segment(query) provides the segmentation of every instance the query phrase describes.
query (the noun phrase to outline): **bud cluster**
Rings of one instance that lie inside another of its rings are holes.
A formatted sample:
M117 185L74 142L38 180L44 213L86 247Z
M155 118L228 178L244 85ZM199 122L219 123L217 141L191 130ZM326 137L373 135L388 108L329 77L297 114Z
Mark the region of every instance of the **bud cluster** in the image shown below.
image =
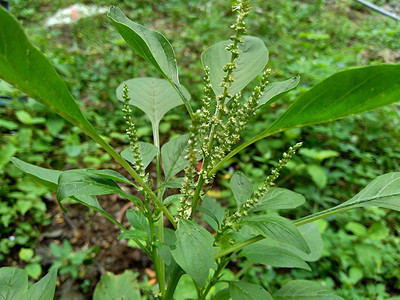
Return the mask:
M185 169L185 176L180 190L181 194L179 201L181 206L178 209L178 215L180 219L189 219L191 215L191 205L194 194L194 189L195 177L197 173L196 167L198 162L197 143L197 137L199 133L199 114L197 111L194 115L193 123L190 127L189 131L189 135L186 159L187 159L189 163Z
M283 153L282 157L279 161L276 167L271 170L271 174L266 178L263 185L259 187L252 197L243 204L242 205L239 210L232 215L226 215L222 223L219 233L221 233L228 229L232 228L235 225L240 222L243 217L248 215L251 210L257 206L262 198L265 194L269 187L274 185L274 183L279 176L280 172L286 165L294 155L298 149L302 146L302 141L293 146L289 148L288 152Z
M147 177L145 173L145 168L144 168L138 145L138 139L134 122L133 123L131 112L132 114L132 110L130 109L129 102L131 99L129 96L129 89L127 85L128 84L124 84L123 89L123 93L122 95L124 103L124 107L122 110L124 114L123 117L127 126L126 130L133 155L134 162L133 166L140 176L144 179Z

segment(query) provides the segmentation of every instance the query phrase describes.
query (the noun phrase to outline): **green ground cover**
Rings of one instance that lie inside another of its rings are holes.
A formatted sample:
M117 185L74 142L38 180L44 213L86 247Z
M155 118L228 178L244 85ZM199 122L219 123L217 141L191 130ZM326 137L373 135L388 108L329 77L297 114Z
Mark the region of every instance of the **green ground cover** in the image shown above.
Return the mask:
M346 67L400 61L400 23L372 12L353 1L269 1L253 0L253 8L248 23L249 34L259 36L265 41L270 53L271 80L282 80L300 74L301 85L270 109L270 115L259 115L257 124L244 135L259 130L302 92L319 80ZM334 123L291 130L275 136L273 143L260 141L248 152L229 162L233 169L240 167L247 176L261 180L280 155L282 146L304 140L304 146L281 177L280 186L289 187L303 194L308 199L304 209L314 211L331 206L347 199L379 174L400 169L400 119L399 106L395 105L358 116L344 119ZM81 133L34 101L18 101L22 95L1 84L0 92L14 97L10 105L0 107L1 118L0 123L0 261L5 264L35 265L38 261L23 255L27 248L34 249L40 233L49 222L50 213L46 209L50 195L48 190L23 176L8 160L15 155L26 161L57 169L80 167L105 168L112 163L111 158ZM80 100L88 118L113 146L126 144L121 108L115 96L115 87L126 78L149 76L158 76L123 41L104 15L80 20L74 24L47 28L43 24L44 19L74 1L32 1L12 2L11 11L24 25L30 38L50 59L69 86L74 96ZM319 223L325 246L322 260L312 264L312 272L298 271L270 270L252 265L248 281L264 283L267 288L274 290L291 277L304 278L321 278L323 283L336 289L337 293L347 299L386 299L400 294L400 274L396 266L400 258L399 219L398 213L374 208L345 214ZM203 49L226 37L226 28L231 23L230 1L102 1L102 5L118 5L133 20L162 32L173 45L181 67L180 72L183 85L196 86L191 92L194 99L201 98L202 71L199 57ZM161 123L160 129L163 139L180 132L188 125L180 122L182 110L176 109L166 117L169 122ZM137 111L136 118L139 136L145 140L151 140L151 128L145 117ZM217 179L220 186L226 186L231 173L227 172ZM380 5L391 5L397 1L376 1ZM32 267L32 279L38 272ZM304 215L302 211L287 213ZM219 197L231 197L228 193Z

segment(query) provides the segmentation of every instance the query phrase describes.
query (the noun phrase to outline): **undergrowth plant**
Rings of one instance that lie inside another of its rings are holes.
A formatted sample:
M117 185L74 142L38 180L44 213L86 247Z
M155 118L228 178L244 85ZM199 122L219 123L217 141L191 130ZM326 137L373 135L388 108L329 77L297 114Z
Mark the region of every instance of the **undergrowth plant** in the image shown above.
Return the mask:
M337 73L319 83L302 95L280 116L271 124L248 140L242 141L240 134L258 110L268 113L273 113L271 104L297 86L300 77L296 76L285 81L269 83L268 51L262 39L246 35L245 19L250 9L248 0L238 0L233 7L236 17L229 40L220 42L205 50L201 58L204 69L204 94L198 105L199 109L194 112L189 90L180 84L177 65L172 47L163 35L131 21L116 7L112 6L108 15L113 24L128 44L157 70L163 78L137 78L124 81L117 89L117 98L123 102L123 110L129 146L120 153L111 147L86 119L65 84L45 57L28 40L17 21L3 9L0 9L0 77L48 107L79 128L100 145L131 175L130 179L113 170L78 169L65 171L48 170L12 157L12 162L20 169L57 192L57 200L62 208L62 201L69 198L89 207L103 215L121 230L120 239L129 239L144 251L153 262L158 284L157 291L138 291L138 284L120 284L130 280L102 280L94 295L94 299L139 298L173 299L180 280L185 274L191 278L198 299L342 299L316 282L301 280L292 280L272 294L261 285L240 280L243 272L233 277L227 275L228 264L233 261L245 261L280 268L298 268L310 270L307 261L317 261L322 247L317 226L311 224L316 220L358 207L377 206L400 211L400 173L391 173L379 176L351 199L335 207L294 220L278 215L281 210L296 208L306 202L303 196L287 189L273 187L281 171L301 146L301 142L291 145L266 176L263 184L254 189L250 180L240 172L234 174L229 183L236 206L207 196L220 169L228 166L232 157L261 139L289 129L328 121L380 107L400 100L400 65L378 65L351 69ZM159 122L168 111L183 104L192 123L186 133L160 145ZM127 228L103 209L96 196L116 193L133 203L134 207L125 213L132 227ZM138 108L152 121L153 143L139 142L132 110ZM1 272L4 278L11 278L21 273L12 268L2 268ZM155 177L151 176L148 167L155 160ZM245 88L254 80L256 85L249 93ZM7 292L17 287L8 284ZM121 185L132 187L122 189Z

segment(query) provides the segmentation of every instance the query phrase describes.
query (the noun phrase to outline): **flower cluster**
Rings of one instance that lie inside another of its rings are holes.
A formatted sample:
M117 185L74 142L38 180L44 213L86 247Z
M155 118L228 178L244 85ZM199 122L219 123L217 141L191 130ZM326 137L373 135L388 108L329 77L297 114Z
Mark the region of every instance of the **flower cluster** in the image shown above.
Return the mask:
M252 197L243 204L242 205L239 210L232 215L226 215L222 223L219 233L221 233L239 223L243 217L248 215L251 210L257 206L262 198L265 194L269 187L274 185L274 183L279 176L280 172L286 165L294 155L298 149L302 146L302 141L291 147L290 147L287 153L285 152L282 157L279 161L277 166L271 170L271 174L266 178L263 185L259 187Z
M181 194L180 199L179 197L180 206L178 209L178 217L181 219L189 219L191 215L191 207L192 201L194 194L194 187L195 177L197 173L196 168L198 159L197 150L197 138L199 131L198 121L199 119L199 114L197 111L193 116L193 123L190 127L189 131L189 135L186 159L188 160L189 164L185 168L185 176L180 190Z
M146 181L148 181L148 176L145 172L145 169L143 164L142 159L138 145L138 139L136 131L135 125L132 119L132 111L130 108L129 103L131 99L129 96L129 89L127 85L128 84L124 84L122 97L124 102L124 106L122 110L124 114L123 118L124 118L126 125L127 125L126 132L128 136L130 145L133 155L134 162L133 167L138 172L139 176L143 178ZM140 192L142 192L142 188L139 186L138 188Z

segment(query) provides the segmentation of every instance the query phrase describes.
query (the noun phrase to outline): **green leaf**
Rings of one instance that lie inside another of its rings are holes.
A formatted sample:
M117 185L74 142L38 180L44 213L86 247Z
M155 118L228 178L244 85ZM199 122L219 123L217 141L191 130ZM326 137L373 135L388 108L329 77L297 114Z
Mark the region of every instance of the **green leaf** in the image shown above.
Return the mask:
M58 179L57 200L64 211L66 211L64 207L62 206L61 201L68 197L72 197L72 199L84 205L94 209L100 213L120 228L124 227L105 211L103 209L94 195L99 195L117 193L136 203L136 201L140 201L138 198L127 194L113 181L90 173L83 169L80 170L71 170L62 172Z
M164 199L163 203L166 207L167 206L177 201L178 201L181 196L181 194L173 194L175 195L168 196L168 197Z
M57 190L58 179L62 172L62 171L46 169L47 168L38 167L17 158L13 157L12 159L11 157L11 162L15 165L22 171L33 177L36 180L53 190Z
M336 295L331 291L324 287L318 283L312 281L304 280L293 280L288 283L275 293L273 296L275 300L344 300L344 299Z
M261 199L259 203L252 211L256 212L257 211L261 211L271 209L292 209L297 207L305 203L305 199L303 195L299 194L287 189L281 188L269 188Z
M369 274L369 275L374 276L381 273L381 269L382 263L383 258L381 253L377 248L372 245L364 244L357 244L353 246L358 260L360 264Z
M365 226L364 225L357 222L350 222L345 225L345 229L360 237L365 236L367 232L367 230Z
M37 280L40 276L42 273L42 268L40 264L38 263L33 263L25 266L25 270L30 278Z
M188 163L188 159L185 159L186 154L186 149L189 137L188 134L185 134L180 136L169 141L162 146L161 150L161 154L164 172L165 178L166 181L186 167Z
M181 188L182 184L184 180L184 178L182 177L177 177L179 178L174 178L169 180L169 181L163 183L162 186L165 186L167 188Z
M1 168L9 162L12 157L17 151L18 150L13 144L9 143L0 148L0 168Z
M28 287L28 276L25 270L17 268L11 267L2 267L0 270L0 299L9 300L17 300L24 299L23 294L27 291Z
M268 62L269 55L268 50L262 40L258 38L249 36L244 36L244 42L239 44L240 56L236 61L238 68L232 73L235 79L228 91L232 96L239 92L245 87L264 69ZM209 66L210 70L210 76L212 88L216 95L222 95L224 88L220 86L220 85L226 73L223 71L223 67L231 60L231 52L225 49L233 41L222 41L210 47L203 52L201 56L203 67Z
M118 240L125 239L129 239L144 240L148 240L148 235L146 231L138 230L134 229L136 230L130 230L123 232L118 236Z
M247 201L251 196L253 192L253 186L252 184L245 175L241 172L236 172L232 177L230 182L230 186L237 204L237 208L239 209L243 203Z
M103 178L108 179L115 181L122 182L132 185L134 184L131 182L125 177L119 173L113 170L106 169L104 170L97 170L87 169L86 172L96 175Z
M116 28L128 44L141 56L155 67L162 75L170 80L179 86L178 71L174 52L170 43L161 33L147 28L130 20L118 7L111 6L108 15Z
M177 65L173 49L168 40L159 32L151 30L128 19L120 9L114 6L111 6L108 15L116 28L127 43L142 57L156 68L175 88L185 102L185 104L189 112L192 112L188 101L191 97L187 92L187 90L182 87L179 82Z
M336 119L370 110L400 101L400 65L377 65L351 69L334 74L316 85L294 102L285 113L280 116L275 122L260 135L266 136L276 132L284 131L290 128L331 121Z
M142 231L147 232L149 227L147 221L146 217L144 216L142 212L139 211L134 209L130 209L126 211L126 216L132 227L133 228L137 230L141 230Z
M123 274L117 275L108 272L101 276L100 282L96 286L93 297L93 300L114 299L134 300L138 300L142 299L140 292L139 285L137 281L137 275L130 270L126 270Z
M389 173L379 176L370 183L362 190L355 196L349 200L337 206L332 209L346 208L351 209L349 208L363 207L376 206L395 210L400 211L400 172L392 172L394 173Z
M290 251L302 259L309 262L313 262L318 260L321 256L323 249L323 242L318 226L314 223L310 223L297 227L304 238L311 251L309 254L301 250L294 246L286 244L280 244L280 246Z
M326 186L327 182L327 176L325 171L321 166L313 164L306 166L307 173L308 173L311 177L313 181L317 186L318 188L322 189Z
M390 231L388 227L382 222L380 222L373 224L368 230L368 236L370 239L379 241L383 240L389 235Z
M153 133L158 132L159 123L166 113L173 108L183 104L182 100L179 95L170 84L167 80L155 78L136 78L125 81L117 88L116 93L117 97L120 101L124 101L122 97L124 84L127 84L129 90L130 104L142 110L149 118L152 124L153 129ZM186 98L190 97L189 93L185 90Z
M261 300L259 299L268 300L273 300L272 296L263 288L259 285L254 284L241 281L243 282L230 282L229 285L229 293L233 300Z
M66 198L74 196L76 197L85 196L100 195L117 193L124 194L124 193L114 181L90 173L83 169L81 170L72 170L64 171L60 176L58 181L57 198L59 202Z
M190 220L181 220L178 224L178 228L176 231L176 249L172 250L173 257L177 263L198 285L203 286L206 284L206 280L209 274L211 268L216 269L216 264L214 258L214 251L213 246L214 238L207 230Z
M242 251L240 252L240 256L244 256L253 262L274 267L285 268L299 268L307 270L311 270L307 263L301 258L295 254L285 248L284 246L280 245L275 241L267 239L265 239L251 245L244 247Z
M210 212L211 212L213 216L209 216L205 213L204 218L209 225L216 231L221 223L223 218L225 215L225 209L217 202L215 198L211 198L207 196L204 196L201 203L203 204L200 206L206 209Z
M45 276L39 281L36 283L25 293L24 298L27 299L50 300L53 300L55 291L57 276L57 269L53 269Z
M147 167L152 161L157 154L158 150L157 147L150 143L142 142L138 142L138 145L140 153L144 168L148 168ZM135 164L134 158L133 157L133 153L131 147L128 147L121 152L121 156L126 160L133 164Z
M273 103L293 89L296 88L300 81L300 76L295 76L287 80L279 82L269 83L266 87L261 97L258 101L258 107L263 107L264 105Z
M307 253L310 253L310 249L307 244L303 237L295 225L289 220L285 218L279 216L273 215L258 215L256 216L251 216L244 219L242 223L249 225L254 228L258 230L263 236L272 238L278 241L292 245Z
M51 109L70 122L78 127L91 137L97 141L106 144L97 133L93 127L84 116L64 82L57 73L46 57L35 47L30 43L18 22L4 8L0 7L0 77Z
M302 225L319 219L355 208L374 206L392 209L400 212L400 172L392 172L394 173L389 173L379 176L370 183L362 190L359 193L349 200L332 208L310 215L295 221L295 225Z

